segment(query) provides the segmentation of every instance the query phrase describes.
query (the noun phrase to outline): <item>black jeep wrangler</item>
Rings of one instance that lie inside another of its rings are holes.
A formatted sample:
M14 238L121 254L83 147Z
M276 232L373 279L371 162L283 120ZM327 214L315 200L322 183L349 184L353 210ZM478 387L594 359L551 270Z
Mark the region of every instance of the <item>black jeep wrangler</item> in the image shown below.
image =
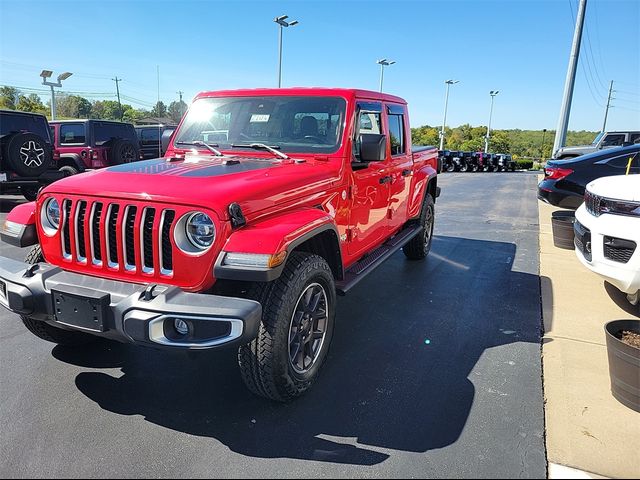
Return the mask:
M57 171L57 164L54 158L54 148L49 125L45 116L39 114L7 110L0 110L0 194L23 194L27 200L35 200L38 192L41 187L63 177L65 173Z

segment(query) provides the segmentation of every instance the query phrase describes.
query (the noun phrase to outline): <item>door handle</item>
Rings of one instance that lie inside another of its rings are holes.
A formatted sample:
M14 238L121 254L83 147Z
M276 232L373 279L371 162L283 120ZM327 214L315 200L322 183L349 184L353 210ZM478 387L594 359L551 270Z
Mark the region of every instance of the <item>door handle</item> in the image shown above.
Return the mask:
M384 176L379 179L379 183L382 184L389 183L392 181L392 177L390 176Z
M408 169L406 169L402 171L402 176L410 176L412 172L412 170Z

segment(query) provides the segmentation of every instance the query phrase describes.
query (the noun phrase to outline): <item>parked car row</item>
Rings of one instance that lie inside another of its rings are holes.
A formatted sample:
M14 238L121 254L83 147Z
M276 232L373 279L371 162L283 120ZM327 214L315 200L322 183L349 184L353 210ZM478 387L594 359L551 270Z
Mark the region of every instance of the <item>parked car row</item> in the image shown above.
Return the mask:
M94 169L163 156L176 125L154 125L134 126L129 123L115 121L88 119L54 121L48 122L44 115L8 110L0 110L0 194L22 194L29 200L34 200L42 187L67 176Z
M627 295L628 301L640 309L640 143L629 146L601 150L569 160L552 160L547 162L544 179L538 184L538 198L552 205L571 210L578 209L574 214L570 212L563 218L571 220L563 228L569 235L567 248L571 247L571 236L578 259L588 268Z
M485 171L483 172L515 171L517 165L510 154L500 154L479 152L461 151L439 150L439 164L442 172L453 172L457 171L464 172L468 171L472 172Z

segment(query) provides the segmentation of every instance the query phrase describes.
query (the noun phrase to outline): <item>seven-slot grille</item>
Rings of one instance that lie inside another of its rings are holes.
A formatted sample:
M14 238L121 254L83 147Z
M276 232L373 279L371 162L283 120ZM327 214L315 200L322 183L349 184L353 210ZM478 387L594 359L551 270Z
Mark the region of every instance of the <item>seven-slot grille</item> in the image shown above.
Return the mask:
M175 211L170 209L159 209L154 207L95 201L64 199L62 205L64 215L61 231L61 244L62 254L65 259L102 267L106 264L107 268L142 272L148 274L172 275L173 271L172 245L170 238L171 227L175 218ZM157 249L158 257L154 258L154 245ZM135 252L140 252L138 257Z
M601 205L602 197L599 196L592 193L587 190L584 199L586 208L589 213L595 216L600 216L601 212Z

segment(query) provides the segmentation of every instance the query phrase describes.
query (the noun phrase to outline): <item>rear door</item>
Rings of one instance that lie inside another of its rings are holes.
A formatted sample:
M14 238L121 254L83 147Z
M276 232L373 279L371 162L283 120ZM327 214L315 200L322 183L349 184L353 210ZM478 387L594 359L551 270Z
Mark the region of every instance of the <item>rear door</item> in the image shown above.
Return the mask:
M386 112L389 152L390 158L387 176L391 177L389 184L390 192L390 199L387 214L389 235L399 229L407 220L408 205L413 167L413 161L411 153L410 136L408 131L408 118L405 105L393 104L386 104Z
M385 178L387 174L388 161L364 163L360 163L359 138L360 134L380 134L385 133L383 119L383 107L381 102L359 102L356 111L356 126L353 141L352 164L351 208L350 212L349 229L350 240L348 244L348 251L351 256L360 256L382 241L388 232L387 211L389 200L389 183Z

